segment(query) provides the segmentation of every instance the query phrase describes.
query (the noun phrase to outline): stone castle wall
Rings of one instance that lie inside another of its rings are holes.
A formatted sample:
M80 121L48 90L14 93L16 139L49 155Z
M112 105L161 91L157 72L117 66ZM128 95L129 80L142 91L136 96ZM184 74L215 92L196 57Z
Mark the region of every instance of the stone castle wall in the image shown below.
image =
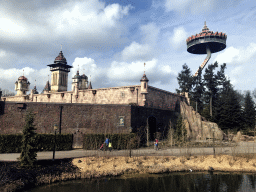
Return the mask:
M75 92L71 91L65 92L58 92L42 94L32 94L25 96L17 96L5 97L1 100L9 101L18 102L34 102L57 103L75 103L98 104L129 104L134 103L139 105L137 106L144 106L143 100L143 96L141 93L141 85L136 85L134 86L115 87L109 88L92 89L80 90L78 91L78 95L75 95ZM186 99L185 97L166 91L159 89L154 87L148 86L148 92L146 95L146 99L145 106L175 111L175 107L176 108L180 101L185 101Z
M177 117L177 113L172 111L145 107L126 105L112 105L78 104L37 103L24 103L4 102L0 102L0 134L22 133L22 130L25 124L25 116L28 111L32 111L35 116L35 120L34 124L37 129L37 133L53 133L53 128L54 124L59 124L61 115L61 133L75 133L78 131L81 133L130 133L131 131L136 132L143 127L144 128L147 124L147 119L151 117L155 118L155 125L150 125L151 132L163 132L167 130L169 121L174 122ZM124 119L124 124L120 126L120 118Z
M53 124L59 124L61 115L61 133L74 133L78 130L83 133L129 133L131 125L131 106L127 105L98 105L76 104L65 104L43 103L23 103L5 102L1 102L0 125L0 134L21 133L23 128L25 124L25 116L28 111L33 111L35 118L35 124L38 133L53 133ZM119 127L119 118L120 116L124 118L124 125ZM62 113L61 110L61 105L62 107Z
M147 99L147 106L151 107L164 109L174 111L179 108L179 105L180 101L185 101L186 99L185 97L166 91L150 86L148 86L148 93L146 97Z
M137 103L142 107L143 103L140 85L135 86L115 87L111 88L89 89L83 90L79 90L76 97L75 92L71 91L65 92L58 92L43 94L32 94L25 96L17 96L5 97L2 99L6 101L21 102L38 102L61 103L76 103L99 104L122 104ZM132 87L135 91L130 91ZM138 94L136 93L138 88Z

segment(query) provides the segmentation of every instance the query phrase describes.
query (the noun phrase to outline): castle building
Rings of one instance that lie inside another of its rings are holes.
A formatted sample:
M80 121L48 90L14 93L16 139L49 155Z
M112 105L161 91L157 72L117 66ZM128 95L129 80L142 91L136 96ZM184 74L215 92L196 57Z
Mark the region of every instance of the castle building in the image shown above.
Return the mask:
M178 117L182 113L189 113L188 118L194 117L186 122L189 137L194 138L205 138L209 136L202 132L204 124L202 123L197 124L194 122L198 115L190 115L194 113L188 103L188 98L149 85L149 80L145 72L140 80L140 84L116 87L103 88L93 89L91 81L88 81L88 77L84 74L80 75L78 70L72 80L72 87L71 91L67 91L68 81L68 74L72 66L68 65L66 59L61 50L59 54L55 59L53 64L49 64L51 75L51 82L47 81L42 94L38 93L36 87L28 94L27 93L30 84L27 78L23 76L19 77L15 84L15 89L18 95L0 98L0 134L21 133L24 125L24 117L27 110L32 110L35 115L35 125L38 133L53 133L53 124L58 124L59 128L59 133L71 133L75 134L74 139L79 137L81 142L82 134L89 133L126 133L142 131L148 124L151 140L156 132L167 133L168 127L173 125ZM75 146L81 146L81 143Z

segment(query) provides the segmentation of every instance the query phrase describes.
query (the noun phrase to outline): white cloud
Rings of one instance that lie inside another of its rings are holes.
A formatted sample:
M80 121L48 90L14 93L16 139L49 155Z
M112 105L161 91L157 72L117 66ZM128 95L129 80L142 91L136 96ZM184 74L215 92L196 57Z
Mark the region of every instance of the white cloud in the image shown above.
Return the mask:
M134 60L132 61L142 60L146 60L152 57L152 53L151 47L147 44L141 44L134 42L132 42L130 46L123 48L125 49L121 52L122 58L123 60L127 61Z
M186 45L185 41L188 35L184 28L185 27L177 27L179 28L174 28L173 34L171 38L170 39L171 46L172 46L176 49L183 47Z
M256 54L256 43L250 43L248 47L244 47L234 48L233 46L229 47L217 56L214 61L216 61L221 64L222 63L226 63L230 65L235 65L248 64L246 63L253 61L251 60L255 60Z
M140 30L143 36L142 39L142 43L147 44L155 45L157 42L160 31L159 27L154 23L149 23L140 27Z

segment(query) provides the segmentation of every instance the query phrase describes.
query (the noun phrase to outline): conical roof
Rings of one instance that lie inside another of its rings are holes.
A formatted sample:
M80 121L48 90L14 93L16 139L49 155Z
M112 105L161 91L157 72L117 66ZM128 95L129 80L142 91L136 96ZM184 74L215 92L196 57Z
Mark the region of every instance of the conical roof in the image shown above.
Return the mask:
M146 78L146 74L144 73L140 81L149 81L147 77Z
M67 64L66 58L64 56L61 50L59 54L56 58L55 57L54 63L60 63Z
M51 87L49 82L48 80L44 88L44 91L50 91L51 89Z
M91 80L89 83L88 89L92 89Z

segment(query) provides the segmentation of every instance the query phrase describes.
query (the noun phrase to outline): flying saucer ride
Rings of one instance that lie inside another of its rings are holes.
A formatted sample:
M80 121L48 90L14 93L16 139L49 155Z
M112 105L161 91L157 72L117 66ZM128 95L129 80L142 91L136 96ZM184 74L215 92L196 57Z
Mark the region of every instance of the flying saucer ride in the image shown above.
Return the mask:
M206 21L202 30L199 34L193 35L186 40L187 46L187 50L189 53L196 54L207 54L206 58L194 75L195 76L197 76L200 68L202 69L204 68L211 57L211 53L215 53L224 50L226 47L226 42L227 36L225 33L221 32L220 33L218 32L209 31L209 29L206 25Z

